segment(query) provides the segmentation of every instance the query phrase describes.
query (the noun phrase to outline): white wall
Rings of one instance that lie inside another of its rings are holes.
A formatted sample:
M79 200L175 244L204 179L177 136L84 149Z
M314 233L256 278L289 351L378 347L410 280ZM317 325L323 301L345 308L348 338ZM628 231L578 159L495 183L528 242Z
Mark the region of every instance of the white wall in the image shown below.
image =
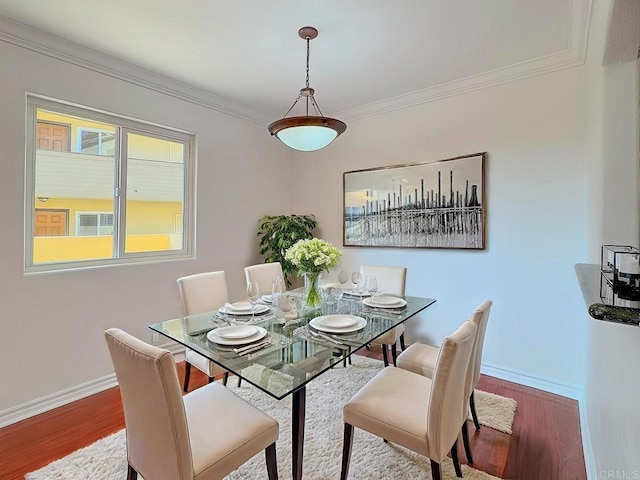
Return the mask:
M587 68L578 67L474 92L386 114L349 122L345 135L317 155L299 154L294 162L296 181L295 210L317 214L324 238L340 245L342 241L342 172L355 169L435 160L484 151L488 152L486 168L487 214L487 247L484 251L346 248L344 265L351 270L364 262L408 266L407 294L434 297L439 301L416 320L408 322L409 339L438 343L458 326L484 298L495 301L486 337L484 362L500 369L501 375L524 373L530 383L576 397L582 385L586 325L582 300L572 267L585 257L584 161L594 154L589 150Z
M243 266L260 260L255 233L258 219L264 214L288 213L290 202L287 173L291 161L286 151L269 137L265 127L206 108L0 41L0 145L2 168L0 179L0 203L3 209L0 233L0 326L2 345L0 352L0 377L2 381L0 411L110 374L113 370L103 337L104 328L118 326L143 339L151 340L147 325L182 314L175 279L186 274L216 269L226 269L231 297L240 297L244 290ZM191 260L25 276L23 272L25 133L25 95L27 91L73 102L193 132L198 135L197 229L197 259Z
M638 120L640 79L636 57L640 40L640 2L619 1L595 5L599 9L609 9L607 28L599 34L608 38L594 65L594 83L598 84L600 94L596 96L598 104L593 107L601 112L596 118L596 132L600 149L598 161L587 168L587 175L593 180L586 191L587 198L598 199L601 205L601 215L590 232L588 241L595 246L601 243L608 243L638 246L640 240L638 187L639 183L638 160L640 124ZM584 405L585 409L583 428L590 438L593 467L593 478L640 478L640 444L638 400L640 396L640 378L635 371L640 362L640 328L598 321L585 315L588 328L587 354ZM599 258L595 249L591 249L592 263L597 263ZM603 66L602 58L608 59Z

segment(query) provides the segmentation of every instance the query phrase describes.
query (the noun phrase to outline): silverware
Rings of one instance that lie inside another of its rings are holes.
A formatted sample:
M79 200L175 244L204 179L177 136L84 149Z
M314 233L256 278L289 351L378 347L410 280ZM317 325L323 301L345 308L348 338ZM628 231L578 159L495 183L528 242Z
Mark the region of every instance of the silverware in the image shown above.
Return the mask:
M349 345L343 341L320 332L314 332L313 330L309 329L308 328L309 333L314 337L328 341L338 345L345 345Z
M238 348L232 350L239 355L245 355L256 351L271 345L272 343L271 337L268 339L263 341L256 344L248 345L244 347Z

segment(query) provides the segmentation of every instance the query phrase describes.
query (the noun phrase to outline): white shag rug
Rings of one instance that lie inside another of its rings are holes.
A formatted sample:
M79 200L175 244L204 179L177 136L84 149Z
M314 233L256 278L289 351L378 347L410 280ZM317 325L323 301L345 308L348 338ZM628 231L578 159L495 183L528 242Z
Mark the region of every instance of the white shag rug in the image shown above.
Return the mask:
M307 384L303 476L305 480L339 479L343 436L342 406L371 378L382 368L382 361L355 355L351 366L345 369L339 365ZM123 430L92 444L25 476L25 480L110 480L126 478L127 469L125 436ZM429 460L402 447L392 444L386 444L379 438L356 428L354 436L349 478L354 479L387 478L431 478ZM291 479L291 396L279 402L245 382L239 389L232 380L229 387L253 404L275 418L280 423L280 437L277 443L278 473L281 479ZM515 400L476 390L475 401L480 423L510 434L516 407ZM228 476L227 480L253 480L267 478L264 454L259 454ZM489 480L498 478L462 464L464 479ZM449 458L442 463L444 479L456 479L452 463ZM464 451L459 444L459 455L464 459Z

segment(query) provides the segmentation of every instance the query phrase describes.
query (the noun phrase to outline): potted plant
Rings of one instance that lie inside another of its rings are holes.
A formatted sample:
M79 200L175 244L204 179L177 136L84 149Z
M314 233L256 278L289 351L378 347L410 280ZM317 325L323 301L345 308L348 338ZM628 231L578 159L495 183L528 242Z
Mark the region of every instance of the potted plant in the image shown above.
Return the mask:
M298 270L292 263L285 259L285 254L288 249L298 241L304 239L308 239L313 237L313 231L317 226L317 222L314 215L281 215L275 216L265 215L259 221L258 233L260 250L260 254L265 256L265 263L276 262L280 262L287 286L291 286L291 277L297 274Z

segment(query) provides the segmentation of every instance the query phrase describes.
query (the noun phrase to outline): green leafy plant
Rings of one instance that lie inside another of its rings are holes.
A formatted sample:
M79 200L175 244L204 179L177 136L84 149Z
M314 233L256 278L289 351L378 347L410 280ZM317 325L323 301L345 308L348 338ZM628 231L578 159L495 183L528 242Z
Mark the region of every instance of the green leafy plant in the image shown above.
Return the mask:
M259 220L259 224L257 236L259 237L260 254L265 256L265 263L276 262L280 261L287 286L291 286L291 278L297 274L298 268L285 258L286 251L299 240L313 238L313 231L317 226L317 222L314 215L285 215L273 216L265 215Z

